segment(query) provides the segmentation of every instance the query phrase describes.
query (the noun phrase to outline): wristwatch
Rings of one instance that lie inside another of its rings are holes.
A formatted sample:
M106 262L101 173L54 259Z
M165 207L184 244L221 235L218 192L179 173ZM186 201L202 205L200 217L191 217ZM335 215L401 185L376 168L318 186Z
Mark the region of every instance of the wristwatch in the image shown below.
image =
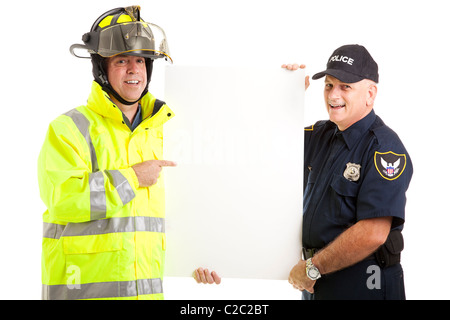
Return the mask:
M321 275L317 267L312 263L311 258L310 258L306 260L306 274L310 280L316 280L320 278L321 276Z

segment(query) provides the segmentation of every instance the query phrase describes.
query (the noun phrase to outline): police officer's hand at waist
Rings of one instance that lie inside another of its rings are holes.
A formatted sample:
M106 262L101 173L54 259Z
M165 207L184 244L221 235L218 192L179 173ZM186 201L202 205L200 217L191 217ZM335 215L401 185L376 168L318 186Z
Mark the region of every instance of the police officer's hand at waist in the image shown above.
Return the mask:
M316 282L316 280L312 280L308 277L306 271L305 273L306 267L306 261L304 260L300 260L292 269L290 273L288 281L296 289L298 289L302 291L305 290L311 293L315 293L313 288Z
M348 267L366 258L378 249L386 240L390 232L392 221L392 217L381 217L362 220L358 222L345 231L326 247L317 253L311 260L313 264L319 271L321 275L331 273ZM299 290L306 290L311 293L314 292L313 287L315 282L308 277L306 271L306 261L300 260L292 269L289 276L289 283Z

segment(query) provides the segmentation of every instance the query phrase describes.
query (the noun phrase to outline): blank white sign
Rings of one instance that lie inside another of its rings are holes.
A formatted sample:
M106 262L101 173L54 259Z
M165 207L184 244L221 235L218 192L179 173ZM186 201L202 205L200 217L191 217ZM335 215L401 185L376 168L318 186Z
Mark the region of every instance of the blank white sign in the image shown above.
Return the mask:
M207 267L218 272L223 278L287 279L291 268L299 261L301 249L302 194L304 79L303 71L292 72L281 68L255 67L213 67L167 66L165 77L165 100L176 116L164 125L164 158L178 162L178 167L163 169L166 189L166 276L190 277L197 267Z

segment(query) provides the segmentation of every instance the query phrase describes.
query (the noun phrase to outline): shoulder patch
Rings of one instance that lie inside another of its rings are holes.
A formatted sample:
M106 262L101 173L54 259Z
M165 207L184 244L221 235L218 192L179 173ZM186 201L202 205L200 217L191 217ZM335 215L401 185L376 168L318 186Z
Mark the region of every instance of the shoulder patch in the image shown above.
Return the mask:
M397 154L391 151L382 153L376 151L374 157L374 163L376 168L379 173L383 178L391 181L396 179L400 177L406 167L406 154Z
M303 129L306 131L313 131L314 129L314 125L310 125L312 126L306 127Z

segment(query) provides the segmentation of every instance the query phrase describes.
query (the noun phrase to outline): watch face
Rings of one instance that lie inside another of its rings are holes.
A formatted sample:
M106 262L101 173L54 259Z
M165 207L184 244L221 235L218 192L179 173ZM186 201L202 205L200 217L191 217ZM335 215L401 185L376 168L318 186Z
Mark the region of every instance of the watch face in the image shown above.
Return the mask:
M320 274L318 270L317 269L313 267L308 270L308 276L313 279L316 279L319 275Z

